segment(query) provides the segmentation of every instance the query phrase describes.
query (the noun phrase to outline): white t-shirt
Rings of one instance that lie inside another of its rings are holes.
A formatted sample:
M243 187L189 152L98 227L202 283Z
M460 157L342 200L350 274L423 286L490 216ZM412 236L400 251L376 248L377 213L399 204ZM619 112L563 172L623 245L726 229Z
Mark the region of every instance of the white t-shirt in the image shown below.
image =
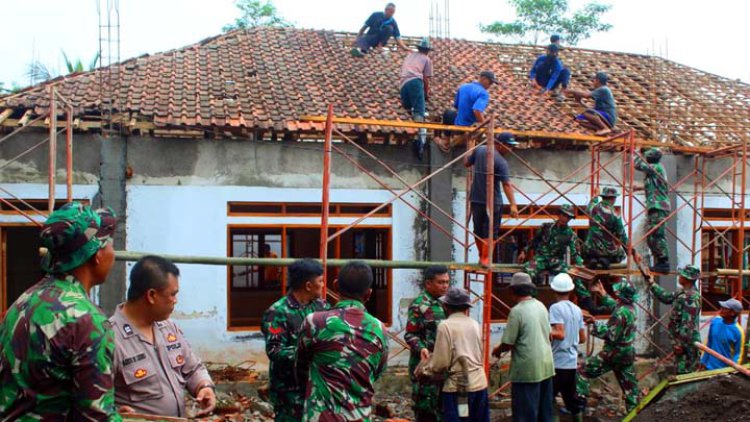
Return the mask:
M565 300L553 304L550 308L550 325L560 324L564 324L565 340L552 340L552 347L554 363L555 368L560 369L573 369L577 368L577 347L579 343L579 330L584 328L584 323L582 313L580 308L572 302Z

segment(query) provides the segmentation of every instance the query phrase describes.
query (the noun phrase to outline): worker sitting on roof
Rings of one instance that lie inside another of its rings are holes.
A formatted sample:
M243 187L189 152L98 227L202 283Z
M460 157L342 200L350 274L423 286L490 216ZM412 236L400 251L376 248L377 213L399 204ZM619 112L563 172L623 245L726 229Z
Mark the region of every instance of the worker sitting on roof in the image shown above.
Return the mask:
M567 89L570 79L570 70L564 67L558 56L559 50L559 46L555 44L550 44L547 48L547 54L538 57L529 73L530 85L539 89L539 93L543 94L547 92L554 97L558 102L562 102L564 99L561 89L563 92Z
M461 126L470 126L475 123L482 124L485 119L485 110L489 103L490 98L488 90L492 85L497 83L497 79L492 71L485 70L480 73L479 80L461 85L457 91L454 102L454 109L446 110L443 115L443 124ZM443 152L448 153L454 145L457 145L465 142L465 136L459 136L455 142L452 141L449 133L447 138L436 137L435 141Z
M583 261L577 249L578 237L568 223L576 216L573 208L570 204L563 204L557 221L545 223L536 231L532 243L528 249L534 250L533 267L531 259L524 264L524 270L536 284L538 274L543 271L549 271L551 276L568 271L568 264L566 260L566 252L569 252L571 260L577 265L582 265ZM527 251L522 251L519 257L519 262L523 262Z
M402 106L412 113L414 121L422 123L425 119L425 105L429 97L429 83L433 73L432 63L428 55L431 50L430 42L427 38L423 38L417 47L418 51L410 53L404 60L401 70L400 77L400 97ZM415 143L417 156L421 160L423 156L424 147L426 142L426 128L420 128L417 142Z
M401 37L397 22L393 17L396 7L394 3L388 3L385 8L384 12L373 12L360 30L351 53L355 57L362 57L373 48L386 46L391 36L395 38L397 45L404 50L410 50L401 39ZM366 28L368 30L365 35Z
M595 74L594 85L594 90L590 91L566 89L565 94L574 97L579 101L585 98L591 98L595 100L595 105L593 109L588 109L583 113L576 117L582 125L590 129L595 130L597 135L605 135L611 133L617 119L615 101L612 93L607 85L608 81L608 75L604 72L599 72Z

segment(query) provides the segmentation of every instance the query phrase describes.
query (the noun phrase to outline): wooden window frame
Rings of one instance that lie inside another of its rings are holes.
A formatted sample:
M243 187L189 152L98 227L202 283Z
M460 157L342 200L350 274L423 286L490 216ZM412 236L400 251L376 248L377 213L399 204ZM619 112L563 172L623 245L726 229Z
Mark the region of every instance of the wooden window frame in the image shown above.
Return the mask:
M320 225L310 224L274 224L252 223L250 224L227 224L227 256L231 258L232 248L232 231L236 229L257 229L277 231L281 229L282 249L282 258L286 258L287 244L287 229L320 229ZM231 265L227 265L227 332L237 332L258 331L262 328L258 325L240 326L231 326L231 306L232 276ZM388 327L392 326L393 316L393 270L389 268L386 272L387 294L387 320L383 323ZM386 260L392 259L393 241L393 232L392 225L365 225L357 228L364 229L378 229L387 230L388 242L386 250ZM281 298L287 294L287 271L282 271ZM341 256L340 235L335 241L333 250L335 255L330 259L335 259ZM330 225L329 229L342 229L347 225ZM329 266L329 270L337 270Z
M322 203L308 202L287 202L283 203L231 201L227 203L227 215L231 217L277 217L281 216L296 217L320 217L320 210L308 212L289 212L287 208L294 207L321 207ZM338 202L330 204L329 213L329 217L360 217L367 214L363 212L354 213L341 211L342 207L365 207L374 209L382 205L375 203L363 203ZM266 212L262 211L254 212L239 212L232 209L233 206L257 206L261 207L276 206L280 207L280 212ZM392 217L393 208L390 204L371 216L371 218L388 218Z

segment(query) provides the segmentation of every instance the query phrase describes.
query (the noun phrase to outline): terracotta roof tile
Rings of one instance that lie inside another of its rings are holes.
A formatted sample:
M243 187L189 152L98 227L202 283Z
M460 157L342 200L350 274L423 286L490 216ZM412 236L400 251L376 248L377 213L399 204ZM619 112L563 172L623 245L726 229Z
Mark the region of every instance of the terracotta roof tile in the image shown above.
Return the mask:
M257 28L246 31L234 31L176 50L127 60L114 69L122 80L114 102L117 109L160 126L190 126L249 127L282 131L319 131L323 125L299 122L299 117L306 114L321 115L332 102L337 116L393 120L410 118L399 103L398 76L404 53L395 51L371 54L362 59L352 58L348 53L355 34L285 28ZM750 133L750 86L703 72L662 59L639 55L566 48L561 53L561 58L573 73L572 86L588 88L594 71L605 70L611 75L611 86L617 102L621 129L634 128L642 138L697 145L715 142L737 142ZM569 100L560 106L545 96L534 95L526 87L528 69L542 49L538 47L437 39L432 54L435 72L428 112L435 117L451 104L457 87L476 78L480 71L489 69L495 72L500 82L491 92L491 110L495 112L500 127L518 130L570 133L585 132L573 118L583 107ZM78 112L95 112L100 106L100 80L102 69L53 80L61 93L76 104ZM37 113L43 113L49 104L43 84L0 99L0 107L34 108ZM358 127L344 128L359 131L407 133L401 127Z

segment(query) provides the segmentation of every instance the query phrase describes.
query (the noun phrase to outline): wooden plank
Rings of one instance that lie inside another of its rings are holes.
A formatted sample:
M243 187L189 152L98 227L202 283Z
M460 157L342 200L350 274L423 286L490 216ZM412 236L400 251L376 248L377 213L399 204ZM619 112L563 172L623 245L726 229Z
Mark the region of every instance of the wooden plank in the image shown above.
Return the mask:
M32 116L32 110L27 110L19 120L17 124L17 126L26 126L31 118ZM44 122L42 122L42 125L44 125Z
M0 113L0 124L3 122L11 116L14 110L9 108L2 111L2 113Z
M436 123L395 120L384 120L338 117L334 117L333 123L369 126L380 126L410 128L422 128L436 130L447 130L459 132L472 132L477 129L473 127L446 125ZM534 138L557 139L588 143L604 143L608 138L599 136L576 133L570 133L535 131L521 131L504 128L498 128L498 132L508 131L519 137ZM636 139L636 145L641 146L656 146L673 150L673 151L694 154L706 153L715 149L708 147L688 147L672 143L666 143L641 139ZM325 122L325 116L303 115L299 120L315 122ZM619 139L611 142L615 144L625 144L625 140Z

